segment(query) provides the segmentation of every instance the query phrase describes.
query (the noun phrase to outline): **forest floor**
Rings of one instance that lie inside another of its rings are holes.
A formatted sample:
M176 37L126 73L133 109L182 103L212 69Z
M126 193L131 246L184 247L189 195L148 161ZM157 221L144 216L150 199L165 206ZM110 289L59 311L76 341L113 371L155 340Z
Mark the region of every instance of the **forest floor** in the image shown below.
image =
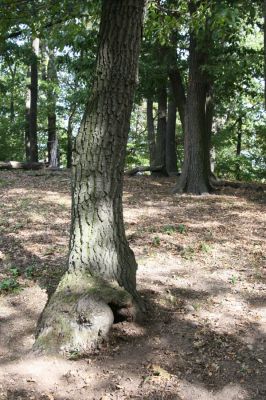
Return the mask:
M124 210L127 235L138 262L138 288L148 304L149 313L144 322L121 322L114 325L109 342L86 358L65 360L60 358L38 356L31 352L36 324L47 298L46 290L54 288L66 265L70 211L70 181L68 173L7 171L0 174L0 400L105 400L109 399L246 400L266 400L266 304L265 235L265 202L265 192L252 190L223 188L214 194L199 197L171 195L174 179L163 179L141 176L125 179Z

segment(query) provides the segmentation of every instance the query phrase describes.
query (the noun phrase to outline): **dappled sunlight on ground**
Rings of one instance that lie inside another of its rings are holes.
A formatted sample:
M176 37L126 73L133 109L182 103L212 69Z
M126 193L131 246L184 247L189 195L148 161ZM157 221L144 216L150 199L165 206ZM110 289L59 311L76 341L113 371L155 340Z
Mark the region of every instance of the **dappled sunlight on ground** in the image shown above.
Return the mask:
M145 299L149 312L145 318L136 322L121 322L114 325L109 341L93 354L81 360L67 360L43 357L31 351L37 321L47 299L46 289L50 293L58 282L66 267L68 249L70 209L69 173L29 173L16 171L1 173L0 208L0 283L5 279L13 280L17 285L1 291L0 298L0 400L89 400L127 399L210 400L264 400L266 396L265 369L266 361L265 240L263 236L265 224L265 207L263 203L263 193L240 189L225 188L214 194L199 197L170 195L175 180L146 177L127 178L125 184L124 206L125 224L129 242L137 257L138 265L138 289Z

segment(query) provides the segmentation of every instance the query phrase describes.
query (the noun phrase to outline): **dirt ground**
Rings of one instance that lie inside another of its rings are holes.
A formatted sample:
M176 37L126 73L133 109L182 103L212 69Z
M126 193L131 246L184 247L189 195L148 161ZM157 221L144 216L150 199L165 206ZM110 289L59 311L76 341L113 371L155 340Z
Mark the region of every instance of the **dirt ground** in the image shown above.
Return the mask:
M124 210L127 235L138 261L138 289L147 302L149 312L143 322L121 322L114 325L109 341L87 358L66 360L38 355L31 352L37 320L46 302L47 292L55 286L66 265L70 210L70 186L68 173L34 172L13 171L0 173L0 400L105 400L109 399L246 400L266 400L266 300L265 239L265 192L224 188L214 194L199 197L171 195L170 191L175 179L161 179L144 176L125 179Z

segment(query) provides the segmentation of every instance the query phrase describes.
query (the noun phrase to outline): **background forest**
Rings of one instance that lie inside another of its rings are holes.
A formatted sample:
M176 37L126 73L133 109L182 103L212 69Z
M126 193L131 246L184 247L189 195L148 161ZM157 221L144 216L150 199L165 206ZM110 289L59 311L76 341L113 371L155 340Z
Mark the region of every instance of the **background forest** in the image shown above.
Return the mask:
M146 16L143 42L139 72L139 83L134 103L127 150L127 168L148 165L164 175L175 175L180 173L184 160L184 136L186 115L191 120L196 96L195 89L190 86L193 72L190 61L194 52L196 62L194 72L205 89L206 128L211 156L212 172L218 177L231 179L264 181L266 159L263 54L263 9L261 1L201 1L195 10L190 9L187 1L158 0L150 1ZM51 167L71 167L71 146L78 130L90 91L94 72L100 11L100 1L27 1L0 1L5 12L1 14L0 45L0 161L14 160L35 162L40 161L48 162Z

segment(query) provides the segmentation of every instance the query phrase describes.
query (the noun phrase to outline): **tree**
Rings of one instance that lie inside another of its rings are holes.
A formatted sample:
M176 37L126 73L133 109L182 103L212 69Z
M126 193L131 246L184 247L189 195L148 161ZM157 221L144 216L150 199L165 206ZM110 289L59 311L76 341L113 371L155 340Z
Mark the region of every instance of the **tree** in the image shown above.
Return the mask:
M25 133L26 155L27 161L32 162L38 162L38 152L37 129L37 111L38 89L38 65L39 43L39 37L33 37L32 42L32 52L30 69L29 78L30 76L30 81L28 85L26 99L26 128Z
M145 0L103 0L95 78L91 94L75 145L73 169L72 223L68 269L45 308L39 323L36 345L49 351L86 353L106 336L113 322L112 304L125 305L125 294L129 293L141 306L142 301L136 290L136 272L137 266L134 255L127 242L123 223L122 202L123 172L131 111L137 75L137 68L141 37ZM117 284L125 289L119 289Z
M55 168L58 167L59 162L58 157L59 153L58 148L58 142L56 122L56 102L57 100L56 87L58 79L57 80L56 58L53 50L48 49L49 55L49 59L47 69L47 78L48 82L47 95L48 119L48 140L47 144L48 154L48 159L49 167Z

